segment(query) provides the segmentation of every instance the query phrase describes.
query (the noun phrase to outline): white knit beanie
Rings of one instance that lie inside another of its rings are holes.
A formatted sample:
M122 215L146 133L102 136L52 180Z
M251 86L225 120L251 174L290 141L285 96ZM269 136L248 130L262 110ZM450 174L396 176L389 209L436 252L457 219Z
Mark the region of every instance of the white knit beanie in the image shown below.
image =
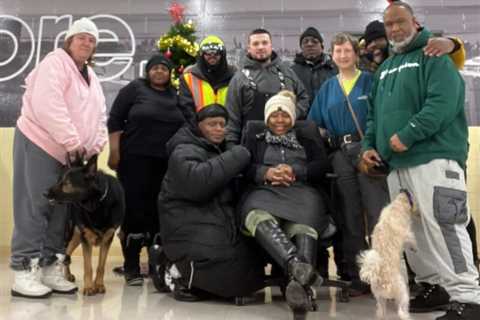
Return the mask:
M87 33L95 37L96 42L98 42L99 33L97 28L95 24L89 19L85 17L82 18L75 21L74 22L69 29L66 34L65 39L66 40L72 36L81 33Z
M294 93L290 91L286 90L282 90L277 94L273 96L267 101L265 106L264 113L265 124L267 124L269 116L273 113L280 110L285 112L289 114L289 115L292 120L292 127L295 123L296 115L296 99Z

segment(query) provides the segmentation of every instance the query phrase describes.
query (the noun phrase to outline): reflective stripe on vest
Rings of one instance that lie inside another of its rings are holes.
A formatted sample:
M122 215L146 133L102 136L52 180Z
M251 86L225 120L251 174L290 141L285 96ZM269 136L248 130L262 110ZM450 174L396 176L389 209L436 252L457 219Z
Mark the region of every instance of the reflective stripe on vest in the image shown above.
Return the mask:
M223 106L225 105L226 98L228 89L228 85L217 90L216 94L211 86L208 82L201 79L191 73L185 73L184 76L185 81L191 92L195 104L196 112L200 110L204 107L211 104L219 104Z

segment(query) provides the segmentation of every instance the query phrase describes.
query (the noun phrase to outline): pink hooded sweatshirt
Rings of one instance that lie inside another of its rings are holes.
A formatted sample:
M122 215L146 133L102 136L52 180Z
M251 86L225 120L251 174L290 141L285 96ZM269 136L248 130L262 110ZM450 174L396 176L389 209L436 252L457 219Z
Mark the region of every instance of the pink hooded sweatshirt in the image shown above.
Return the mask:
M88 157L101 152L107 141L108 136L106 124L106 111L105 98L99 81L92 68L88 67L89 85L82 76L73 60L64 50L59 48L48 54L39 65L35 67L26 79L26 90L23 96L23 103L20 116L17 122L17 128L31 141L64 165L66 161L66 153L83 147L86 151Z

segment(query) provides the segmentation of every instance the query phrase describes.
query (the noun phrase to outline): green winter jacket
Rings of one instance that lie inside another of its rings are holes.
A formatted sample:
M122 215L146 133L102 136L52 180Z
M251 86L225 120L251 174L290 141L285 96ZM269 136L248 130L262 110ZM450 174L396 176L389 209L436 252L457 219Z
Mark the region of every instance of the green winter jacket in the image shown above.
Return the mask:
M468 130L464 108L464 99L465 91L463 79L448 56L436 57L425 56L422 50L430 36L430 32L423 28L404 53L393 55L382 64L376 73L370 97L370 103L367 121L367 128L363 145L363 150L376 149L384 160L388 162L392 169L410 167L427 163L434 159L448 159L455 160L464 168L467 157L467 150ZM397 133L402 143L408 147L407 152L397 153L390 148L390 138Z

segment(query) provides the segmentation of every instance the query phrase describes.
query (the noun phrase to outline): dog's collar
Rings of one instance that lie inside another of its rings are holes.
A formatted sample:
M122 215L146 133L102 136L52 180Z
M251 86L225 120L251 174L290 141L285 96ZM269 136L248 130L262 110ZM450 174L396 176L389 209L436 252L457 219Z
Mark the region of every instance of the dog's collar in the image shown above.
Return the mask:
M414 206L414 204L413 197L410 192L406 189L402 188L403 189L400 189L401 194L402 192L406 195L408 200L411 207L412 209Z

